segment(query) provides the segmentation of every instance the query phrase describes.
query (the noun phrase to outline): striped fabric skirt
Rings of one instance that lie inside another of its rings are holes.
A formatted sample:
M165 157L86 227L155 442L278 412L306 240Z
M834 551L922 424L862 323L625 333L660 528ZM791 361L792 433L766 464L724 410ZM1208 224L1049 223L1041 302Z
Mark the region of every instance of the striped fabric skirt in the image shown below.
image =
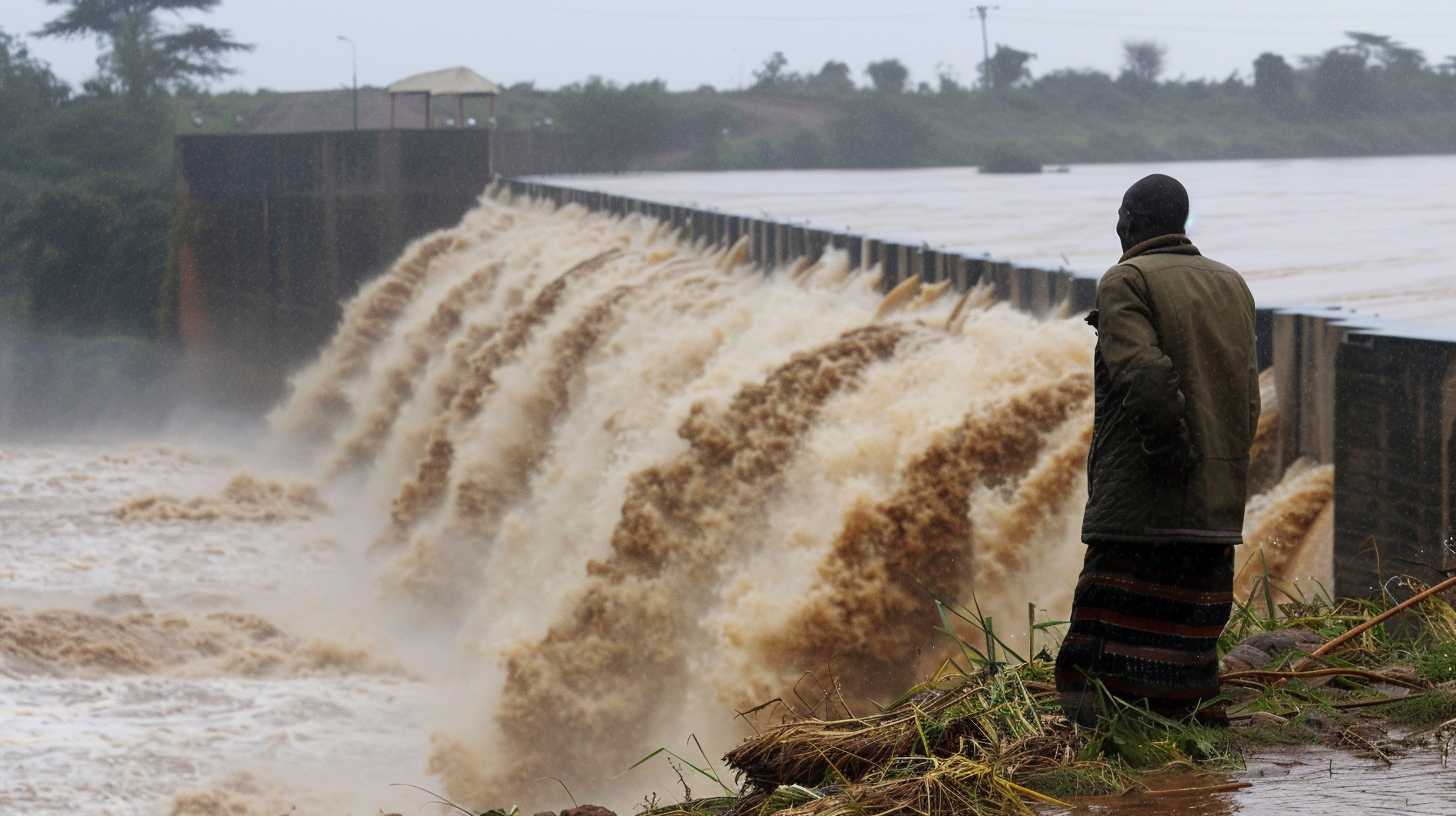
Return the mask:
M1070 626L1056 661L1056 685L1068 717L1084 725L1093 725L1101 708L1101 693L1093 679L1118 698L1179 719L1219 693L1217 640L1230 616L1233 598L1234 556L1232 547L1188 544L1117 543L1088 546L1084 566L1074 595Z

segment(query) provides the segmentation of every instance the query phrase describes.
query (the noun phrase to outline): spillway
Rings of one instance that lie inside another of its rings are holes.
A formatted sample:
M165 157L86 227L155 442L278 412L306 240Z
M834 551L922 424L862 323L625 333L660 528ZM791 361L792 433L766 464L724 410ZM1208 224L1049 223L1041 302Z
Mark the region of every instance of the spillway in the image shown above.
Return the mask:
M885 296L875 271L856 269L837 251L767 274L745 262L745 248L693 245L654 219L619 217L489 193L456 227L422 237L346 304L337 332L270 414L267 432L236 451L147 453L147 467L112 466L104 492L82 476L103 452L40 448L0 453L56 477L42 498L7 485L21 538L44 539L67 500L90 497L78 550L98 570L123 569L107 537L166 553L197 537L214 541L200 561L155 558L137 598L102 599L97 585L47 577L34 554L8 544L0 568L20 569L35 586L25 602L5 597L0 613L30 634L0 641L7 681L42 698L59 676L94 685L140 678L197 690L256 681L290 716L250 720L256 739L308 730L331 702L335 725L287 745L292 775L242 756L200 754L189 771L159 759L136 811L198 780L225 780L174 802L175 813L219 803L341 795L340 775L354 779L351 802L393 801L382 780L434 785L467 807L569 805L569 796L627 806L652 789L674 796L675 776L665 764L627 771L656 748L718 756L752 727L736 714L766 702L862 709L922 678L950 653L936 602L979 608L1014 649L1027 647L1028 620L1064 619L1083 550L1078 540L1091 416L1091 330L1075 315L1030 316L994 303L988 293L906 283ZM1327 469L1269 474L1267 495L1251 506L1250 530L1279 541L1278 567L1291 577L1308 566L1330 489ZM48 794L0 789L35 812L61 812L67 778L101 779L107 765L87 753L54 772ZM160 727L198 738L217 725L181 706ZM230 576L222 600L191 593L202 563ZM310 619L320 608L348 622L323 632ZM371 722L341 750L342 724ZM228 767L258 774L259 785L228 780ZM128 645L116 655L97 650L97 638Z

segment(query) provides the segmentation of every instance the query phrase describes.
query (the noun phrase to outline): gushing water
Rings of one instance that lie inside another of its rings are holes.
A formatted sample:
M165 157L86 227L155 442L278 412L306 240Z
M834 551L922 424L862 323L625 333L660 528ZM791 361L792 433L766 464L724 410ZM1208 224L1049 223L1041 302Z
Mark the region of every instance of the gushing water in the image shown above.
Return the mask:
M562 779L577 797L626 804L653 788L673 795L666 767L624 772L658 746L681 752L692 734L714 758L748 728L734 713L813 686L852 708L900 691L946 655L935 603L976 604L1022 644L1028 603L1041 621L1064 617L1082 552L1078 534L1091 415L1090 332L1079 319L1030 317L993 304L982 290L957 298L943 286L904 285L882 298L878 278L835 253L767 276L745 263L744 245L721 249L686 244L659 222L487 197L455 228L424 237L348 304L336 335L272 414L268 462L290 462L289 482L238 475L215 492L187 496L174 485L138 484L89 523L141 529L161 543L183 524L231 539L329 540L319 557L350 566L327 598L374 638L369 648L336 645L275 626L254 610L0 610L20 636L0 640L0 653L23 677L116 672L177 677L300 677L345 685L376 676L413 689L404 715L436 731L410 738L390 781L438 782L463 805L560 805ZM1256 535L1282 540L1278 564L1288 564L1315 523L1328 474L1314 469L1289 476L1250 519ZM233 778L174 803L180 814L276 793L252 778ZM328 568L275 583L322 592ZM320 761L347 762L319 743Z

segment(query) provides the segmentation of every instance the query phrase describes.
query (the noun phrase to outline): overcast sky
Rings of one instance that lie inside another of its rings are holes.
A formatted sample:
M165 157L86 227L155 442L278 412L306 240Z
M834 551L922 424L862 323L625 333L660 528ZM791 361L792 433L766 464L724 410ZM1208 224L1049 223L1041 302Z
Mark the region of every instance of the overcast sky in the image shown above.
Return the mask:
M849 61L861 82L866 62L893 55L911 67L912 81L933 80L941 63L970 81L981 56L981 33L970 5L939 0L736 0L719 3L690 0L447 0L225 0L215 13L197 19L231 29L238 39L256 44L256 51L233 60L240 72L219 86L299 90L347 85L350 49L336 35L349 35L358 44L360 83L382 85L411 73L462 64L504 84L528 79L550 88L596 74L623 81L662 78L675 88L740 86L771 51L784 51L793 70L814 70L829 58ZM989 16L990 40L1037 53L1033 73L1071 67L1116 70L1124 39L1153 37L1167 45L1169 74L1221 78L1236 70L1248 76L1252 60L1264 50L1295 56L1317 53L1340 41L1344 30L1389 33L1439 63L1456 52L1456 0L1223 0L1207 3L1136 0L1002 0ZM93 41L32 40L31 49L73 84L93 73L97 47ZM7 0L0 27L12 34L29 34L57 13L42 0Z

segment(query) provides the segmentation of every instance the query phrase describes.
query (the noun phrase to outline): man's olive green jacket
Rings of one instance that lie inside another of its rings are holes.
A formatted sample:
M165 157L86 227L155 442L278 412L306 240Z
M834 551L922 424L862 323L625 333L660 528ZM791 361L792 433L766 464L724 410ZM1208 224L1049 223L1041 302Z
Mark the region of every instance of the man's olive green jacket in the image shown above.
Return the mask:
M1095 418L1088 463L1089 494L1082 530L1083 542L1100 544L1120 541L1240 544L1251 443L1260 412L1255 343L1255 305L1246 284L1235 270L1202 256L1185 235L1165 235L1132 247L1099 281L1095 310L1087 317L1098 333L1094 362Z

